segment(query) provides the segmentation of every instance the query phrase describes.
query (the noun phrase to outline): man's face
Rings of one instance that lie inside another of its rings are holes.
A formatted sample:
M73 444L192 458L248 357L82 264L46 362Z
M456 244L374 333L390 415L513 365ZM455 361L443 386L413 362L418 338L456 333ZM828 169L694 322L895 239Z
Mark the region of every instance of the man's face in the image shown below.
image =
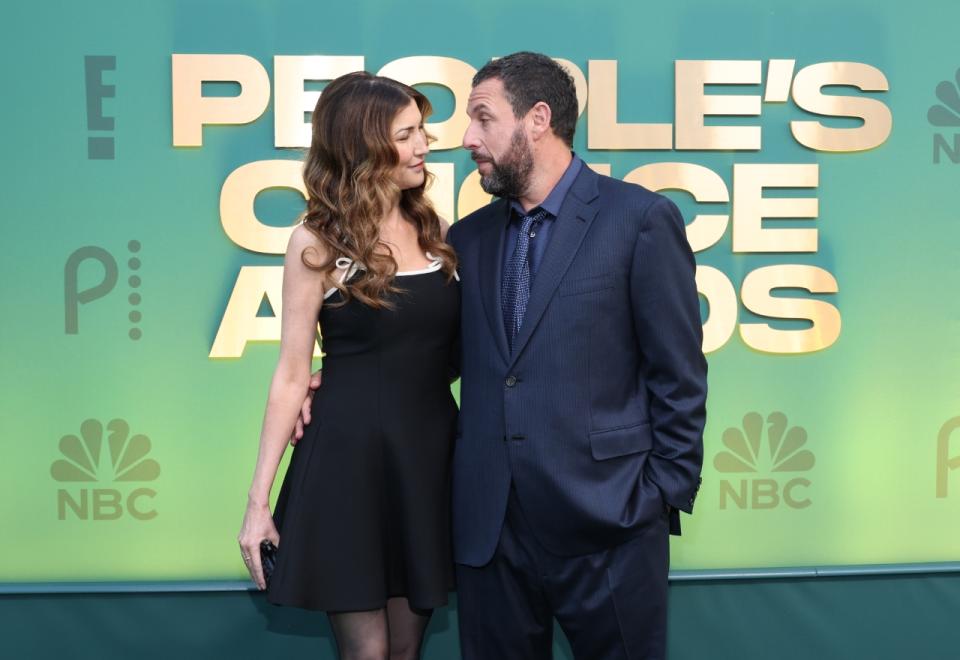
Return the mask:
M517 119L505 94L502 82L497 78L485 80L472 89L468 102L467 111L470 121L463 138L463 146L469 150L481 176L481 186L487 193L500 197L519 197L526 191L533 166L533 156L522 120Z

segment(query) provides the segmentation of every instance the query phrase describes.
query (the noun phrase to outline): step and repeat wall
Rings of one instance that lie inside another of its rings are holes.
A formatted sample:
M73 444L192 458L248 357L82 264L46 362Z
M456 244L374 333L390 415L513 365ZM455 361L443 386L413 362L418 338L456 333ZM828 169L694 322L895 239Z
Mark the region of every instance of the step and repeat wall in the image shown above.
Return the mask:
M471 77L488 59L524 49L546 52L572 71L581 104L574 149L594 170L665 192L681 206L697 260L710 384L703 481L696 510L672 545L673 569L734 569L939 562L960 559L960 211L960 56L955 47L960 8L955 2L892 4L761 1L638 3L603 2L335 3L253 0L139 2L20 3L0 27L4 60L3 281L4 301L0 485L7 550L0 565L0 582L218 580L244 577L237 544L268 386L278 352L282 257L291 225L305 206L299 164L309 141L309 113L327 81L360 68L414 84L434 102L431 196L442 215L455 220L489 201L461 141Z

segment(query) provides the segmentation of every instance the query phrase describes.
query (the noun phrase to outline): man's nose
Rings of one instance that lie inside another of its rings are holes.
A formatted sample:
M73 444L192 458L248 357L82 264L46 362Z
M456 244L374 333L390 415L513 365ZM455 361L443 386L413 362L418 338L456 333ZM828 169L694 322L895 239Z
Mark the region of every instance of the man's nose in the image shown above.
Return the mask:
M469 150L473 150L480 145L479 144L476 138L476 132L474 129L474 123L472 120L465 131L462 142L463 147Z

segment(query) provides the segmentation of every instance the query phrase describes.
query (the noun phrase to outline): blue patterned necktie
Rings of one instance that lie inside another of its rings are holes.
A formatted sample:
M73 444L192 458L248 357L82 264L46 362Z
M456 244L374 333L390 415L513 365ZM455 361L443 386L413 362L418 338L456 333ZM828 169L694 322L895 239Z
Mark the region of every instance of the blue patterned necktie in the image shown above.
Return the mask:
M501 305L508 344L512 353L514 340L521 326L529 299L531 276L528 256L532 227L544 219L547 214L545 210L539 208L536 212L522 216L520 229L514 250L504 270L501 295Z

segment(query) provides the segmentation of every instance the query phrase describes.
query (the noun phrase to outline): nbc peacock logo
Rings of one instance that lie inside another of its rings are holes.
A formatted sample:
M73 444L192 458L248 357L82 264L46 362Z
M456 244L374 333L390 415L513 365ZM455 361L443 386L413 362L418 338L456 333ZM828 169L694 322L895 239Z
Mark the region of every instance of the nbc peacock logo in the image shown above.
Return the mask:
M731 505L741 509L773 509L782 505L795 509L807 508L812 503L805 493L812 485L809 479L794 474L810 472L816 461L814 454L805 447L808 438L806 430L799 426L789 426L786 415L782 412L776 411L769 414L765 421L761 414L756 412L747 413L742 420L742 427L730 427L723 432L722 441L726 449L719 452L714 459L714 467L727 478L720 480L720 509L726 509Z
M946 137L943 133L934 133L933 140L933 164L939 164L941 154L945 154L953 163L960 163L960 68L955 72L953 81L946 80L939 83L934 91L939 102L929 107L927 117L930 124L937 127L953 127L958 131L953 133L952 137L953 145L949 144Z
M81 520L117 520L125 515L143 521L155 518L158 512L144 500L154 500L157 494L155 490L143 487L130 488L136 483L154 481L160 476L160 467L155 459L147 457L152 448L150 438L143 434L130 435L130 426L124 419L114 419L106 424L106 439L103 424L97 419L88 419L81 424L79 435L71 434L62 436L59 442L60 458L54 461L50 469L51 476L66 487L58 489L57 504L58 520L66 520L70 517ZM86 487L94 483L112 483L117 487Z

